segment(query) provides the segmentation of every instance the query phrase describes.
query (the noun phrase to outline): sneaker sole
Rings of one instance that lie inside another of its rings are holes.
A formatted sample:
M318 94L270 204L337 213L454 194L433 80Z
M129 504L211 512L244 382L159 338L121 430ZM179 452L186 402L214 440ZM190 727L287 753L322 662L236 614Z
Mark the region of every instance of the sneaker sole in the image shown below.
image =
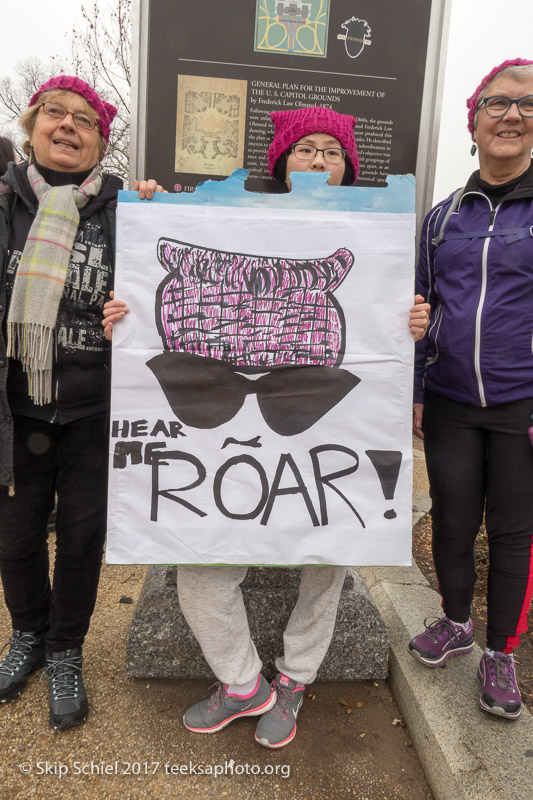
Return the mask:
M296 727L296 723L290 735L286 739L281 742L277 743L271 743L265 738L259 738L255 734L255 741L259 744L269 749L278 749L282 748L286 746L295 738L297 726Z
M27 686L27 683L31 675L38 670L43 668L45 665L45 653L43 652L42 658L38 660L32 668L26 679L22 685L15 689L9 694L0 698L0 703L6 703L11 701L19 697Z
M522 711L522 707L516 712L511 713L506 711L500 706L487 706L480 697L478 700L478 704L480 708L484 711L493 715L512 720L517 720L520 716Z
M218 732L237 719L244 717L248 717L259 716L267 712L275 705L277 698L277 694L274 690L271 694L269 699L261 706L248 710L240 712L226 719L217 725L209 728L205 727L200 728L191 726L186 722L186 713L183 717L183 725L190 731L196 733L208 734Z
M296 718L303 704L303 692L296 707L293 711L295 723L291 732L285 739L277 742L272 742L265 736L261 737L257 735L257 731L261 726L261 719L258 723L255 734L255 741L259 744L269 749L279 749L284 747L290 743L295 738L297 727Z
M466 655L472 652L474 645L473 643L464 647L456 648L446 653L438 659L430 660L423 656L418 650L409 648L409 653L418 661L431 668L444 667L449 659L456 656Z

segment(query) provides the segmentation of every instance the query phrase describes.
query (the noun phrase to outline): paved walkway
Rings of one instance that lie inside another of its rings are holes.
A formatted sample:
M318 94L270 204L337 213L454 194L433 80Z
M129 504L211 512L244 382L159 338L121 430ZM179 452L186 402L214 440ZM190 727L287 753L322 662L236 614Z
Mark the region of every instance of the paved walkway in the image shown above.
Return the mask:
M533 793L533 717L526 708L517 722L488 715L477 707L479 688L477 669L482 652L476 644L471 654L450 660L444 669L427 669L407 653L406 642L420 631L420 622L426 617L441 616L440 596L430 588L422 573L415 566L410 568L366 568L361 571L387 627L391 646L389 682L395 699L403 715L435 796L439 800L531 800Z
M84 651L91 712L85 725L63 732L53 732L47 724L47 685L36 673L19 699L0 707L0 800L9 800L141 800L343 800L432 800L433 796L411 740L410 730L404 724L386 681L318 683L308 688L294 743L277 753L254 743L255 719L242 719L216 735L194 736L183 727L181 719L186 708L209 694L209 681L140 681L125 676L125 640L134 604L120 602L121 598L136 600L143 584L145 567L104 567L98 603ZM0 641L6 641L10 634L5 609L0 615Z
M533 716L525 708L519 721L510 721L489 715L478 709L479 683L477 679L477 669L482 650L476 645L473 652L465 657L452 659L444 669L428 669L408 655L406 643L419 632L423 618L442 615L439 595L430 586L416 565L409 568L364 568L361 572L387 627L391 644L389 681L395 699L407 723L419 756L437 800L530 800L533 795ZM422 445L414 439L414 479L413 524L431 508Z
M484 715L476 706L478 688L475 676L479 652L454 660L443 670L427 670L407 654L406 643L419 630L422 618L440 611L439 600L416 567L361 570L386 623L391 641L390 682L319 683L309 688L298 722L298 736L288 748L274 753L253 742L254 720L242 720L214 736L195 736L184 729L180 720L185 709L208 693L209 685L206 681L138 681L125 676L125 639L134 604L143 584L145 567L104 567L98 604L84 651L91 712L85 726L56 734L47 725L47 685L34 674L21 698L0 707L1 800L57 800L146 800L195 799L267 800L530 800L533 793L533 719L527 710L516 723ZM415 450L415 505L422 515L428 503L423 456L419 448ZM0 615L0 642L10 637L6 609Z

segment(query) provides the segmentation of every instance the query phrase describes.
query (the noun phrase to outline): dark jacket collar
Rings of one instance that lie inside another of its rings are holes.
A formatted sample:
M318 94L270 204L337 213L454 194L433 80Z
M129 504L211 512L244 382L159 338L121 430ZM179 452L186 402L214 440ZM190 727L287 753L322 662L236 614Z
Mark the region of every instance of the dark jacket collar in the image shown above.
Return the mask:
M531 198L533 195L533 160L532 160L528 169L523 176L518 187L502 198L502 200L513 200L527 198ZM479 170L476 170L470 177L465 187L465 194L469 192L481 192L478 181L479 179Z

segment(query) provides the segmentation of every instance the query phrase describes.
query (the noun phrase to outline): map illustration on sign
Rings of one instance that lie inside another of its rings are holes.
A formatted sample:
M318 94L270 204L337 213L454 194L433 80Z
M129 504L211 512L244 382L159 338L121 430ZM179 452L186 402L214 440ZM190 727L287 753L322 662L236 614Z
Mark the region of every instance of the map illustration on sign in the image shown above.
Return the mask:
M177 105L175 171L184 173L216 175L228 175L235 169L243 167L246 111L247 81L180 75L178 79L178 100Z
M330 0L256 0L255 50L326 58Z

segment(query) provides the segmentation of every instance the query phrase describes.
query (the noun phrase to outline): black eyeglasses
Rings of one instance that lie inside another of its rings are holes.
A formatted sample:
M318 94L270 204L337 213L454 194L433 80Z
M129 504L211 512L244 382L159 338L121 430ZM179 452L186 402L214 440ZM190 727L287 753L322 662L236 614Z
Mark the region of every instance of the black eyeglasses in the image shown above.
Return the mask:
M67 110L62 104L51 102L45 102L40 104L44 114L54 119L59 120L63 119L70 113L76 126L88 130L92 130L96 127L97 120L84 112L74 112Z
M517 99L512 99L506 96L492 96L484 98L477 106L476 113L484 104L486 113L490 116L496 118L500 117L506 114L514 103L516 104L519 114L523 117L533 117L533 95L528 95Z
M345 159L346 152L343 148L330 147L321 149L309 144L296 144L292 147L292 151L297 159L308 161L313 160L319 152L323 153L324 160L328 163L335 164L341 164Z

